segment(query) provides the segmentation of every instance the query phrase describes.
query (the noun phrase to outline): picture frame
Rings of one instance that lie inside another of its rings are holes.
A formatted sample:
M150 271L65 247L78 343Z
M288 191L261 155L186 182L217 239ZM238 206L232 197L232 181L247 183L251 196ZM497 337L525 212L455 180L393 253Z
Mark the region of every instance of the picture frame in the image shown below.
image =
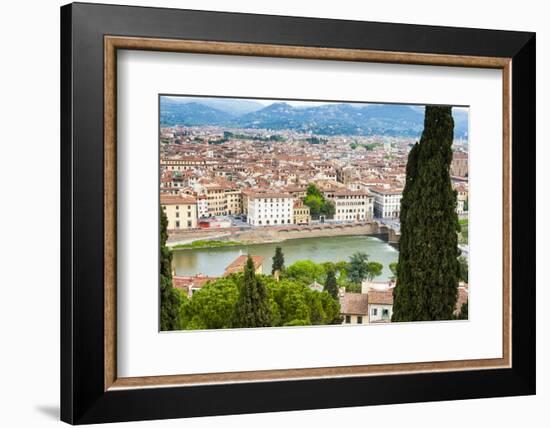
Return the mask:
M213 12L74 3L61 7L61 420L73 424L78 424L370 405L535 394L535 37L534 33ZM117 143L117 50L133 50L420 65L435 65L499 69L503 72L503 292L503 358L401 364L277 370L247 372L124 378L117 377L117 299L116 290L117 262Z

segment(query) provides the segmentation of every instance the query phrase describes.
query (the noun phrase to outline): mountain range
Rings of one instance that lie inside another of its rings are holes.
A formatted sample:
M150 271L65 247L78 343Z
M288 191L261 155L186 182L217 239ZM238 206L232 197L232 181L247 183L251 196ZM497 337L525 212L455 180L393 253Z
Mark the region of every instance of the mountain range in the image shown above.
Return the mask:
M418 138L423 130L424 106L389 104L371 104L331 103L308 106L294 106L284 102L275 102L267 106L255 100L211 98L175 98L162 96L160 103L160 116L161 126L183 125L188 126L202 126L206 125L223 127L280 130L287 129L320 135L357 135L368 136L372 135L414 137ZM455 124L455 138L468 138L468 111L454 108L453 113Z

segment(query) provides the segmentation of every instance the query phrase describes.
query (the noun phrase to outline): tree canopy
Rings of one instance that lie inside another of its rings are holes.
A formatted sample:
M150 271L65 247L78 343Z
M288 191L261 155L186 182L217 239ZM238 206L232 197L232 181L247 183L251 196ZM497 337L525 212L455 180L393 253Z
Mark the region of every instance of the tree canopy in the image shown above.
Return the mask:
M272 276L277 270L280 274L284 269L284 265L285 261L284 259L284 255L280 246L277 246L272 261L273 261L272 266Z
M184 298L179 290L175 289L172 282L172 254L166 246L167 236L167 227L168 221L164 211L160 208L160 331L176 330L180 329L180 321L179 316L180 306Z
M454 124L450 107L427 106L425 112L424 129L419 143L415 144L409 154L406 170L406 180L402 198L400 215L401 231L397 281L395 290L392 321L448 320L452 318L457 298L457 291L460 268L458 260L457 234L460 230L456 210L456 193L452 188L449 170L452 157L452 145Z
M271 315L266 288L260 277L256 276L254 264L252 258L248 256L243 275L238 298L236 302L233 320L233 327L238 328L261 327L267 327L271 325Z
M324 216L329 219L333 219L335 212L335 207L333 202L325 198L323 194L318 187L311 183L307 186L306 196L303 201L305 205L309 207L310 211L310 214L313 219L317 219L321 216Z

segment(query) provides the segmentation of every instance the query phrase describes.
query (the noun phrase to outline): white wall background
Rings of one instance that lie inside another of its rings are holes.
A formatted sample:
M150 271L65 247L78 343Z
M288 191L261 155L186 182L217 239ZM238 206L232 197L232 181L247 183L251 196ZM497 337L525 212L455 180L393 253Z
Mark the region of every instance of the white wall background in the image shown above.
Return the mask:
M28 0L24 2L4 2L1 7L2 63L0 70L0 188L3 196L0 212L0 240L2 261L0 265L0 327L1 331L0 380L0 425L10 427L42 427L58 425L59 387L59 75L59 6L64 3L57 0ZM550 34L544 2L531 0L482 2L475 0L447 3L429 0L377 2L302 0L253 1L239 0L167 0L119 1L128 4L379 21L537 31L537 81L538 218L537 263L541 267L550 257L546 243L550 237L543 216L550 208L547 187L550 183L550 172L544 161L550 157L549 134L543 125L550 112L548 104L550 67L548 61ZM498 426L502 427L541 426L548 417L544 404L550 403L550 370L545 362L549 357L549 312L544 303L550 300L548 286L549 275L539 269L537 280L538 396L532 397L508 398L280 413L193 419L184 422L187 427L222 427L339 426L367 424L371 426L446 427ZM182 420L141 423L142 426L182 426Z

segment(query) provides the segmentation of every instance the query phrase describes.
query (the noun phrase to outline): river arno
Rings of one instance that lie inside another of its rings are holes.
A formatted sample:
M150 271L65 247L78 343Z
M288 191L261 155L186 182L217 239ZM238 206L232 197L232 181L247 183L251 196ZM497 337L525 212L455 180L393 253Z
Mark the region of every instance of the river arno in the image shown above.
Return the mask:
M335 237L323 237L287 240L282 242L234 246L230 247L175 250L173 254L173 259L176 275L180 276L195 275L199 273L211 276L221 276L228 265L241 254L259 255L264 257L263 272L270 273L272 260L276 246L281 246L285 257L285 262L287 266L298 260L311 260L315 262L338 261L347 261L352 254L359 251L367 253L370 261L375 261L383 264L384 268L381 276L377 280L387 280L391 275L388 265L392 262L396 262L398 257L398 251L393 247L379 238L368 236L337 236Z

